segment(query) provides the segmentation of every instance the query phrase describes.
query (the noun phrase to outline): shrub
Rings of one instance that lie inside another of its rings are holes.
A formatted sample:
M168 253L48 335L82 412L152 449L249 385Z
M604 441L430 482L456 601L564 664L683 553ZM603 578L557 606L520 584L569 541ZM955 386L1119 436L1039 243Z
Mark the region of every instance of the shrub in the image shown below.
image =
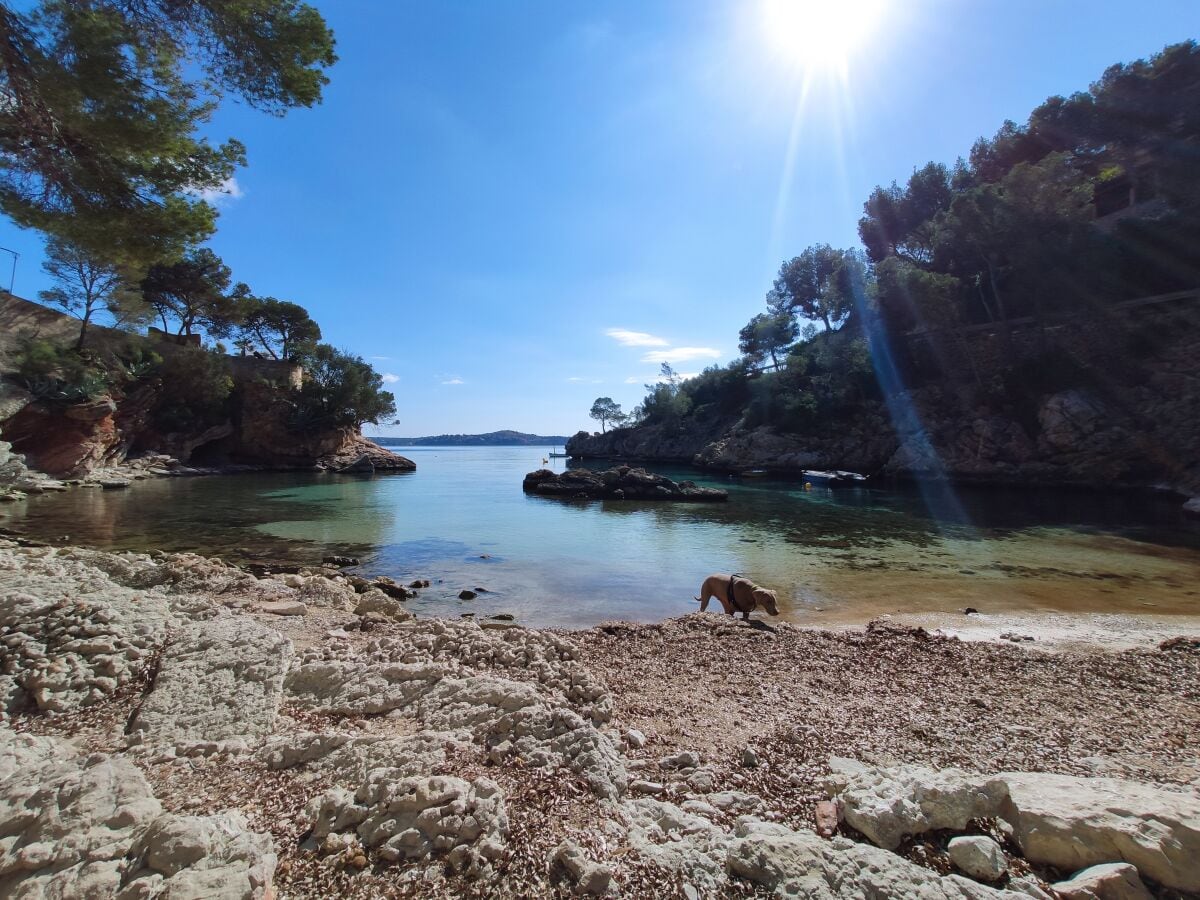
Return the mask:
M157 429L165 433L199 431L229 418L229 399L233 389L233 381L228 363L224 357L196 348L186 348L170 354L162 362L158 369L162 382L162 392L151 416Z

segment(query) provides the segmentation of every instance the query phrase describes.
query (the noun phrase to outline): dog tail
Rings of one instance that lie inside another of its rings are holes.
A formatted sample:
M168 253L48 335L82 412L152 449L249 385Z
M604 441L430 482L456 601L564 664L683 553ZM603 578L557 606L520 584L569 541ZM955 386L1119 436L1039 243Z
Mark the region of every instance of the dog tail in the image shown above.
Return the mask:
M698 602L702 602L701 598L699 597L693 597L694 601Z

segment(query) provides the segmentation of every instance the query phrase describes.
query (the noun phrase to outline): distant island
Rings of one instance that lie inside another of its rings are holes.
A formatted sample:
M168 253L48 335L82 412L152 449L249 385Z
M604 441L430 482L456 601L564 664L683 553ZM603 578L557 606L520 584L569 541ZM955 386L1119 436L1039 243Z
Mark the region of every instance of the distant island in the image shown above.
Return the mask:
M392 446L520 446L543 445L560 446L565 445L568 436L558 435L547 436L523 433L511 430L503 430L489 433L472 435L462 434L448 434L420 437L379 437L374 439L381 445Z

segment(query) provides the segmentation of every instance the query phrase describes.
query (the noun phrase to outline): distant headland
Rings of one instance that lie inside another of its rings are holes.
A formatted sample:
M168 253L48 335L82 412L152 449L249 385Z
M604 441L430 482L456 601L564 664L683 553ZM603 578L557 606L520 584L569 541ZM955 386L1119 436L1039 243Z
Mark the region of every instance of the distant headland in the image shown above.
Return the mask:
M465 434L448 434L420 437L380 437L375 439L380 445L395 446L520 446L543 445L565 445L568 436L560 435L547 436L524 433L511 430L501 430L489 433L471 435Z

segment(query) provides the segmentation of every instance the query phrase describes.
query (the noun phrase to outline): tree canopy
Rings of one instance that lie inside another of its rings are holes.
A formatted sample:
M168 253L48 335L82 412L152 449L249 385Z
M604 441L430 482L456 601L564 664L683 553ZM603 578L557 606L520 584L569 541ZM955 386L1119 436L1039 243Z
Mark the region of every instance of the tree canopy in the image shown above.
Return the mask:
M606 430L607 423L618 425L626 421L627 417L622 411L620 404L616 403L609 397L600 397L595 400L589 412L590 417L600 422L602 427L602 432Z
M100 259L148 263L168 258L212 233L216 212L199 194L220 187L245 160L243 145L232 139L216 145L198 134L223 94L233 93L252 106L273 114L319 102L327 68L334 63L333 38L320 14L298 0L89 0L42 0L27 9L0 2L0 186L0 209L21 226L38 228L70 241Z
M261 298L250 295L247 287L243 284L238 286L236 293L240 302L240 332L243 338L261 347L273 359L292 360L305 352L321 338L321 330L305 308L293 302L279 300L272 297Z
M811 319L820 319L828 331L845 319L853 307L850 278L863 266L854 251L836 249L826 244L812 246L796 257L783 263L767 299L768 308L777 315L799 315Z
M175 321L178 335L192 335L198 326L214 337L226 337L239 321L241 310L238 297L228 293L232 271L210 249L202 248L190 252L178 262L152 265L140 285L144 299L160 318L164 331L170 331L170 322Z
M128 274L115 265L98 260L79 247L57 238L51 238L47 243L43 268L55 284L53 288L40 292L39 299L44 303L58 306L70 314L80 319L80 331L75 347L79 349L83 347L88 327L97 313L106 311L116 324L123 324L141 317L147 309L137 292L129 285Z
M305 369L304 381L297 395L293 427L299 431L344 427L358 427L367 422L379 424L396 414L395 395L383 389L382 377L360 357L337 349L327 344L318 344L301 359Z

